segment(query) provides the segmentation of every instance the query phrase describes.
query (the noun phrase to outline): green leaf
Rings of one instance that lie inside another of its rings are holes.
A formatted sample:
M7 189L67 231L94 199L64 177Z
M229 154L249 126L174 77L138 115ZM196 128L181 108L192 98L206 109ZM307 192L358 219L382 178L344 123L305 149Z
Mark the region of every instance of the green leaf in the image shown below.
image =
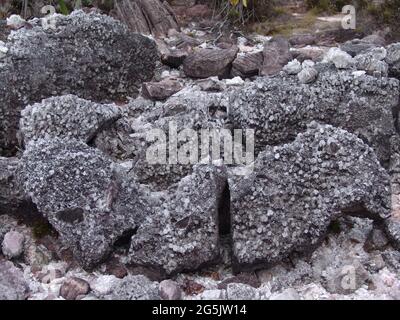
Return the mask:
M239 2L239 0L230 0L231 5L233 6L237 6Z
M246 0L242 0L243 5L246 9L248 6L248 1Z

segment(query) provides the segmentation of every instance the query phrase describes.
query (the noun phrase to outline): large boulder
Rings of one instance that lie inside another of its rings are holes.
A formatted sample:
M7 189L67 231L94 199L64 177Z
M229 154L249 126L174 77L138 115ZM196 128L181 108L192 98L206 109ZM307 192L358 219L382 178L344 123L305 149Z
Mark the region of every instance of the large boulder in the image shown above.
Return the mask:
M219 209L226 183L226 175L223 167L204 165L194 167L194 172L181 180L178 185L170 188L161 195L155 216L146 220L139 228L137 232L132 238L130 252L131 262L135 265L147 267L162 275L171 274L183 271L192 271L217 261L219 257Z
M50 22L55 22L55 29L49 28L44 29L39 22L32 22L32 28L23 28L14 32L9 36L7 44L8 51L6 57L2 59L0 78L0 154L9 155L15 154L17 142L16 137L21 110L27 105L55 95L74 94L81 98L97 101L121 100L127 96L136 96L141 83L152 79L158 54L155 42L145 36L129 32L124 25L110 17L93 13L87 15L81 11L77 11L68 16L55 15Z
M276 37L271 40L265 44L263 52L263 64L259 73L264 76L271 76L275 75L280 72L287 63L292 60L292 55L290 51L290 46L289 42L285 39L281 37Z
M235 45L230 48L226 49L200 49L188 55L183 64L183 69L186 75L193 78L206 78L215 76L224 77L228 77L232 66L232 63L236 57L238 49Z
M388 165L390 156L390 139L395 133L392 108L396 108L399 100L399 80L386 78L379 79L365 75L359 77L348 71L338 71L323 64L314 67L320 71L317 81L311 84L301 84L296 76L289 76L282 73L274 78L261 78L232 93L229 111L229 116L235 128L248 128L255 129L256 140L256 151L260 151L267 145L276 145L292 141L300 132L304 131L308 123L314 120L336 126L356 134L374 149L383 165Z
M54 97L46 99L39 103L28 106L21 112L20 129L23 141L27 143L32 140L56 137L61 138L73 138L87 143L94 139L98 132L117 120L120 116L120 111L118 107L114 105L103 105L79 98L73 95L66 95L64 96Z
M385 61L388 63L389 67L389 75L395 77L400 78L400 43L396 43L389 45L387 48L387 55Z
M380 165L374 151L354 135L346 131L327 125L322 125L315 123L310 124L307 131L301 134L291 143L276 147L269 146L260 154L255 163L253 172L241 180L230 182L232 201L232 229L234 268L236 272L274 264L295 253L306 253L315 248L327 233L328 227L332 221L343 215L353 215L369 218L381 222L390 216L390 177Z
M114 243L119 239L134 231L137 226L147 217L151 216L151 209L145 192L137 186L135 182L127 176L124 168L116 165L99 151L91 148L83 142L72 139L65 140L57 138L50 139L39 139L28 144L21 161L18 171L21 184L37 206L60 235L63 242L73 250L75 256L84 267L90 268L103 260L111 250Z

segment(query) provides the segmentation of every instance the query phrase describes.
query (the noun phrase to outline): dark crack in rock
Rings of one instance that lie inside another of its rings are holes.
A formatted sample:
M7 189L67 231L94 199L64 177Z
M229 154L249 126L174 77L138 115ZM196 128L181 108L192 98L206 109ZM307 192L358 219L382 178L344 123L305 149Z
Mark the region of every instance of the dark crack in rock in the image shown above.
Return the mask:
M130 32L123 24L110 17L94 13L86 14L82 11L76 11L68 16L58 15L54 17L56 28L43 28L38 20L30 29L24 28L17 30L10 35L7 43L8 51L7 56L2 60L0 76L0 155L13 155L16 150L17 142L16 137L21 110L27 105L55 95L74 94L81 98L97 101L113 101L122 99L128 96L135 97L141 84L152 79L158 55L157 48L154 41L142 35Z

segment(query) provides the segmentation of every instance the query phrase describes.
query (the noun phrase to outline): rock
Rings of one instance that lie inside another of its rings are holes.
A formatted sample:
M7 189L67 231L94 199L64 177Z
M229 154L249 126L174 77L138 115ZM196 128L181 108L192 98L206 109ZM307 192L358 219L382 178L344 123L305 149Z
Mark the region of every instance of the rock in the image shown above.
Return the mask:
M368 36L367 36L362 39L362 41L373 44L377 46L381 47L386 45L386 41L385 38L377 34L372 34Z
M16 231L11 231L6 234L5 235L2 244L2 251L4 255L5 256L9 259L18 258L23 253L24 247L24 243L25 239L24 235Z
M318 76L318 72L315 68L311 67L306 67L299 73L298 74L298 78L301 84L307 84L315 82Z
M6 57L2 59L0 79L0 155L15 155L17 143L16 137L21 110L27 105L40 101L51 96L62 95L67 93L76 95L82 98L94 101L111 101L121 100L128 96L134 97L138 94L138 90L142 82L149 81L153 76L158 55L156 45L154 41L144 36L130 32L122 24L110 17L92 13L87 15L81 11L76 11L67 16L59 15L54 16L56 29L49 28L44 30L39 22L35 23L31 29L19 29L10 35L7 44L9 50Z
M127 25L132 31L145 34L151 34L158 37L167 35L170 29L174 29L179 30L178 22L172 10L167 1L151 0L117 0L114 4L114 9L117 17Z
M216 77L210 77L210 78L199 80L196 82L197 84L201 89L201 90L209 92L219 92L223 91L224 88L222 82Z
M347 53L353 57L354 57L367 51L377 46L377 45L368 41L358 39L354 39L354 40L347 41L347 42L341 45L340 46L340 50L341 50Z
M76 300L78 296L86 295L89 293L90 289L89 283L86 281L82 279L76 277L72 277L64 281L60 289L60 296L67 300Z
M7 26L13 29L17 29L21 28L25 25L26 21L26 20L21 17L21 16L13 14L14 15L9 16L6 20L7 24Z
M203 300L226 300L226 290L222 290L212 289L210 290L204 290L200 295L196 297L196 299Z
M182 296L182 292L179 286L175 281L169 280L165 280L161 282L160 283L159 287L160 297L164 300L180 300Z
M351 55L350 55L346 52L338 48L331 48L327 53L324 58L323 62L328 63L332 63L339 69L347 69L351 68L354 64L354 60Z
M25 281L23 272L16 268L13 263L8 261L4 261L0 260L0 300L24 300L28 297L29 287L26 281Z
M269 299L270 300L301 300L300 296L296 290L292 288L289 288L280 293L273 294Z
M227 294L226 300L258 300L259 298L258 293L256 289L248 285L240 283L229 283L226 290Z
M293 254L310 252L317 246L326 234L331 222L341 216L357 215L381 222L390 215L389 177L378 161L373 151L352 133L330 126L312 123L306 132L298 135L294 142L277 147L267 147L264 152L260 153L255 163L254 172L233 184L230 180L231 200L233 253L234 257L233 267L236 272L270 266Z
M294 46L302 46L311 45L315 44L316 40L317 40L315 35L311 34L298 34L293 36L289 39L289 43Z
M159 285L157 282L153 282L144 276L140 275L134 276L129 275L120 281L113 287L111 295L108 296L112 300L160 300L159 291Z
M184 72L188 77L197 78L206 78L210 77L217 76L221 78L226 77L230 74L230 70L233 62L238 52L238 48L235 46L230 47L232 48L226 49L200 49L188 55L184 62L183 67Z
M135 265L147 267L162 274L168 275L187 270L195 270L199 268L216 262L219 256L218 208L226 182L226 174L224 168L205 165L196 165L192 174L184 178L175 186L163 194L157 209L157 215L148 219L138 228L137 233L133 236L129 254L131 262Z
M255 52L257 53L239 54L235 59L232 64L232 76L234 77L238 76L244 78L242 79L249 78L259 75L260 68L263 64L263 52Z
M288 62L292 60L292 57L290 51L290 47L289 42L285 39L281 37L276 37L266 43L263 52L263 63L260 74L263 76L271 76L277 74Z
M94 139L99 130L103 129L115 121L120 117L120 111L118 107L114 105L104 105L81 99L74 95L66 95L64 96L54 97L46 99L39 103L28 106L21 112L20 131L24 142L27 143L33 140L43 139L55 137L62 138L73 138L87 143Z
M305 60L311 60L317 62L317 61L321 61L323 57L326 53L327 49L315 46L307 46L303 48L291 48L290 52L291 52L292 56L298 60L298 61L302 62Z
M369 234L367 239L364 245L364 249L367 251L380 250L384 249L387 245L388 244L388 240L386 236L382 230L378 228L373 228Z
M385 60L385 61L389 66L389 75L395 77L400 77L400 43L394 43L396 44L392 44L387 47L387 56Z
M40 282L45 284L49 284L55 280L63 277L63 275L64 275L62 271L58 269L51 269L41 273L38 276L38 278Z
M293 141L297 134L304 131L307 124L314 120L342 128L357 135L374 149L384 167L388 167L391 151L391 138L396 133L393 124L392 108L396 108L398 101L399 84L397 80L384 78L380 79L368 76L355 77L350 71L337 71L330 68L324 69L327 65L315 65L319 72L318 80L311 84L304 87L295 77L279 75L273 79L261 78L236 90L230 94L229 112L228 116L235 128L247 128L255 130L255 146L256 152L262 151L266 145L276 145Z
M142 95L147 98L153 100L164 100L168 98L174 94L178 92L183 88L181 84L177 81L168 79L160 82L148 82L143 84L142 89Z
M315 67L315 62L311 60L304 60L301 65L303 67L301 68Z
M0 60L4 58L5 57L6 57L8 50L7 46L6 45L3 41L0 41Z
M128 272L125 266L117 261L115 261L112 259L111 259L107 261L106 268L106 273L109 274L110 274L120 279L122 279L128 275Z
M258 278L255 274L242 273L233 277L228 278L218 284L218 289L227 289L227 286L231 283L240 283L248 285L252 287L256 288L260 287L261 284L259 279Z
M291 61L285 66L284 65L283 71L290 75L296 75L302 71L302 64L296 59L295 59Z
M363 54L360 54L355 57L355 64L358 70L365 70L367 74L372 75L383 77L388 77L388 69L389 69L388 65L384 60L386 56L386 49L382 48L375 48L370 50Z
M35 215L38 212L30 200L28 195L24 192L22 187L16 179L17 169L19 162L18 158L6 158L0 157L0 215L6 214L14 216L23 216L27 217Z
M39 139L28 144L20 163L19 172L19 178L25 190L31 197L33 201L60 235L61 239L65 245L73 250L75 257L85 268L90 268L103 260L111 250L113 244L121 237L132 232L145 217L151 216L146 196L138 186L126 174L125 169L119 167L100 152L77 140L65 140L54 138L47 140Z
M400 220L397 218L389 218L385 223L385 228L386 234L389 239L391 243L396 249L400 251Z

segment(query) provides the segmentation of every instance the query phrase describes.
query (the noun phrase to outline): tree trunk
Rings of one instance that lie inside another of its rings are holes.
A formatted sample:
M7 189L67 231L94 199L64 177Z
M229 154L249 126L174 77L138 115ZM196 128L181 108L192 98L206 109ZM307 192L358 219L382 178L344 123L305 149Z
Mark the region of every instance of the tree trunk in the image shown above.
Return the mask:
M132 31L145 34L151 34L155 36L167 35L169 29L179 29L178 23L173 11L167 2L162 0L115 0L115 13L118 19L125 23Z

